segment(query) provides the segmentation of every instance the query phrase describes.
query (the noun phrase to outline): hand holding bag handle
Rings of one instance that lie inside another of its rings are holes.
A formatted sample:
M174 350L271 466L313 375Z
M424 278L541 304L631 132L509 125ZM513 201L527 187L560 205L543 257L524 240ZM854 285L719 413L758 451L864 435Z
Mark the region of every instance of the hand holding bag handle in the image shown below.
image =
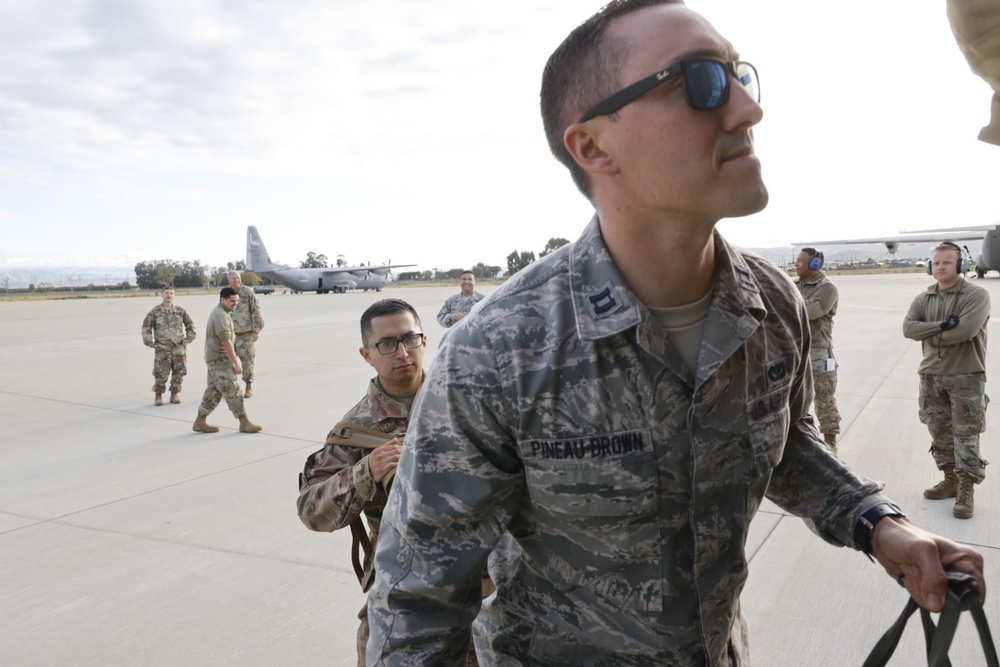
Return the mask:
M986 658L988 667L1000 667L997 654L975 580L967 574L956 572L948 572L948 593L945 606L936 627L928 611L920 609L925 636L929 667L953 667L947 655L962 611L968 608L975 622ZM919 606L911 597L900 616L890 629L879 639L862 667L885 667L897 646L909 618Z

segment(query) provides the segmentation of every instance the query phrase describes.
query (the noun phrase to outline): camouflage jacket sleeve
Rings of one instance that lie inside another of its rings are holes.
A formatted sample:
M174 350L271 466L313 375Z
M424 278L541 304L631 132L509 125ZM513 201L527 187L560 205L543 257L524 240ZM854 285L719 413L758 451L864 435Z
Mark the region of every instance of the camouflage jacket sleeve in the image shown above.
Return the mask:
M366 504L381 498L383 503L386 495L384 489L372 479L368 463L368 449L335 445L328 445L308 457L301 479L301 486L298 501L298 513L301 520L310 530L331 532L347 526L362 513Z
M856 475L828 450L809 410L813 400L813 384L809 353L809 338L803 335L801 362L795 370L789 400L790 427L781 460L774 470L766 492L767 497L787 511L803 518L811 529L829 543L839 546L856 546L853 539L854 527L861 514L872 506L890 500L880 493L884 485ZM808 316L804 304L800 302L797 307L801 330L806 333L809 329Z
M189 344L196 339L197 334L193 320L188 313L184 309L180 309L185 327L185 338Z
M143 342L147 347L154 347L155 345L154 335L155 321L155 314L156 310L154 307L146 316L142 324L141 331Z
M250 312L252 320L251 325L252 331L256 333L260 332L264 327L264 320L261 312L259 299L254 291L251 288L250 293Z
M450 327L454 324L452 308L452 304L454 300L454 297L448 297L437 314L437 320L441 326L446 328Z

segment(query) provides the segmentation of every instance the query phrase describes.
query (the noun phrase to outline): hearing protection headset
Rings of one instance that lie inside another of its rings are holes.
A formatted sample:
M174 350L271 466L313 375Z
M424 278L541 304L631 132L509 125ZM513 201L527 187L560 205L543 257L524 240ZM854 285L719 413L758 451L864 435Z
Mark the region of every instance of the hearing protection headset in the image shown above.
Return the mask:
M818 271L823 266L824 260L824 256L822 252L810 247L802 248L802 252L809 255L810 259L807 265L810 271Z
M955 243L944 241L934 248L934 251L940 250L953 249L959 252L959 258L956 264L956 270L959 275L963 275L968 272L971 268L972 263L971 256ZM926 273L933 276L933 258L927 260L926 267Z
M809 262L808 266L811 271L818 271L822 266L824 262L824 254L820 251L815 251L812 257Z

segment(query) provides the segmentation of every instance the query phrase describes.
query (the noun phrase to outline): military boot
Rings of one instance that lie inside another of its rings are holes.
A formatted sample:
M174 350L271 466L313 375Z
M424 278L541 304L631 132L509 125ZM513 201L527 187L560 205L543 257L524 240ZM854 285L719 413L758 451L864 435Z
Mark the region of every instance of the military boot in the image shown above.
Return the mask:
M209 433L214 433L219 431L218 427L208 424L206 420L206 416L204 416L199 413L193 425L192 430L196 432Z
M154 405L158 406L162 406L164 404L163 401L163 393L161 392L155 392L154 403Z
M262 427L251 422L245 413L239 417L240 424L239 431L245 433L255 433L261 431Z
M959 480L956 501L953 508L953 516L957 518L964 519L972 518L974 510L974 497L975 479L970 475L964 473L959 475Z
M956 497L959 485L959 476L952 465L943 469L944 476L944 480L932 487L924 490L923 494L926 499L937 500Z
M837 454L837 434L830 433L828 434L824 434L824 441L835 455Z
M180 399L179 398L179 392L175 391L172 391L170 397L169 402L172 404L177 404L181 403Z

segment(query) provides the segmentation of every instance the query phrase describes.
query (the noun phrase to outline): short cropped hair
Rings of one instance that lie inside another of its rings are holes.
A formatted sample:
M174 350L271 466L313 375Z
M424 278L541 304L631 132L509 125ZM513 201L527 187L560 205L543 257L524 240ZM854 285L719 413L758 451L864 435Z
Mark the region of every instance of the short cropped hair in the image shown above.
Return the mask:
M614 93L622 84L618 79L622 67L629 53L628 45L619 40L609 40L606 35L609 23L614 19L647 7L669 4L683 4L681 0L613 0L571 32L549 58L544 68L540 95L541 111L545 133L551 151L558 161L567 167L577 187L589 200L593 197L588 173L577 164L565 146L563 136L567 127L572 124L591 106Z
M175 289L173 285L169 284L163 284L161 288L161 294L169 290L170 291L175 291Z
M403 300L395 298L390 298L377 301L366 309L363 314L360 321L360 326L363 343L367 344L367 338L372 332L372 320L377 317L408 312L412 315L416 324L420 325L421 321L415 309L407 302Z
M952 250L956 252L956 260L959 265L961 262L963 252L960 246L951 242L943 242L933 248L932 252Z
M232 296L238 296L239 292L227 286L220 290L220 299L227 299Z

